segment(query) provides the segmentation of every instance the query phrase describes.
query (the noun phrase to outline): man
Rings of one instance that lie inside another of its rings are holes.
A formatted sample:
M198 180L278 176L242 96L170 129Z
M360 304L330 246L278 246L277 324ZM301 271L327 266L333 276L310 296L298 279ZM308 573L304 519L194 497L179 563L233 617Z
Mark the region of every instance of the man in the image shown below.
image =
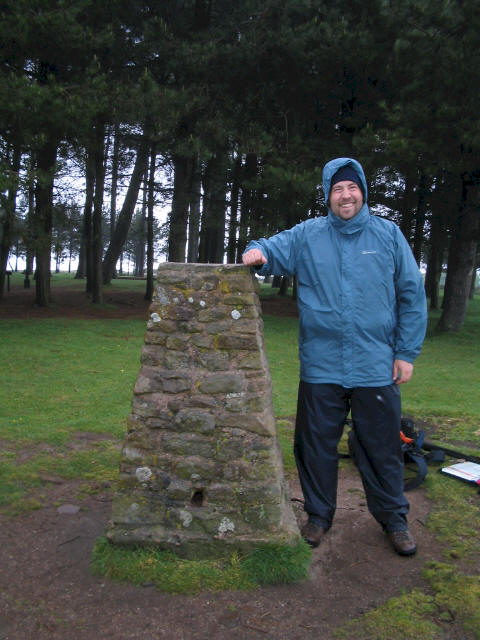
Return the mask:
M423 282L408 244L397 226L388 220L371 215L367 205L367 186L362 166L351 158L338 158L327 163L323 171L323 188L329 206L328 216L310 219L272 237L251 242L243 255L243 264L256 267L260 275L297 275L298 285L300 378L294 449L308 520L301 534L311 546L316 547L331 525L336 506L338 460L337 447L350 409L356 443L355 456L366 494L369 511L382 526L397 553L410 556L416 552L416 544L408 529L406 517L409 506L403 492L403 458L399 433L400 429L401 407L399 386L409 381L425 335L427 314Z

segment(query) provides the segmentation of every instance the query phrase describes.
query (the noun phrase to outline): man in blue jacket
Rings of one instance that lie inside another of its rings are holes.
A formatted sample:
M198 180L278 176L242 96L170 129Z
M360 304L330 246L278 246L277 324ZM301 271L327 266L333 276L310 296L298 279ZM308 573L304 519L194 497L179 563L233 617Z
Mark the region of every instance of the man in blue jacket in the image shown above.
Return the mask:
M323 188L329 206L328 216L310 219L272 237L251 242L243 255L243 263L256 268L260 275L297 275L298 285L300 378L294 449L308 520L301 533L310 545L316 547L330 527L336 507L338 460L337 447L350 409L357 443L356 459L365 489L369 511L382 526L397 553L410 556L416 552L416 544L408 529L406 517L409 506L403 491L403 460L400 437L401 403L399 385L409 381L425 335L427 315L423 282L409 246L399 228L392 222L370 214L367 204L368 191L363 169L355 159L338 158L327 163L323 171Z

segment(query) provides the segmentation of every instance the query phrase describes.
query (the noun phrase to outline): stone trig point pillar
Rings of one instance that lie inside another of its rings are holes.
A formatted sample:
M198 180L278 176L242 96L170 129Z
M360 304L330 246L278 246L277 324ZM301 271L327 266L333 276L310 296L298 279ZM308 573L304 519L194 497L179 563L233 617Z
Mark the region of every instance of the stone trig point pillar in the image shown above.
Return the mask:
M186 557L205 557L236 549L248 551L263 543L295 543L299 536L286 485L272 404L271 381L265 352L259 302L250 270L241 265L220 265L165 263L158 270L155 294L150 310L139 375L136 383L127 433L121 456L119 487L114 497L112 518L107 529L108 540L120 544L154 545Z

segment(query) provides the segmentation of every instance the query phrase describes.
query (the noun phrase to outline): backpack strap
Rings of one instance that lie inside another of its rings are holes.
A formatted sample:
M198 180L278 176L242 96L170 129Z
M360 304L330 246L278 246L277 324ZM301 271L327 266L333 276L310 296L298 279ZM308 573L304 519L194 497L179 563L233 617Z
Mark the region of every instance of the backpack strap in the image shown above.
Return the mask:
M405 462L411 462L415 464L417 468L417 472L416 476L405 481L404 486L404 491L409 491L419 486L424 480L428 472L427 461L422 451L425 435L423 431L419 431L414 438L404 436L403 432L400 432L402 441L402 447Z
M424 480L428 472L426 459L420 450L413 446L404 449L404 455L405 461L414 463L417 467L417 472L416 476L404 481L404 491L409 491L418 487Z

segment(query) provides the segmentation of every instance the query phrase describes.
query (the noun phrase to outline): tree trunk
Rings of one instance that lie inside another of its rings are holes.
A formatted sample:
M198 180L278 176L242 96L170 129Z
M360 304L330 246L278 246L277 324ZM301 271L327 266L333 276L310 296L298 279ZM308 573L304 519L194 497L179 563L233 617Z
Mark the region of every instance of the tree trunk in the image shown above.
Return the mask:
M118 174L119 160L120 144L119 125L116 120L114 127L113 136L114 136L112 158L112 171L111 184L110 207L110 242L112 241L114 233L116 218L117 197L118 183Z
M136 239L134 255L135 260L134 269L134 275L141 278L144 276L145 262L145 250L147 231L147 200L148 168L146 168L143 181L141 216L140 231Z
M35 184L34 180L35 164L33 157L33 152L31 152L29 161L28 178L28 210L26 224L25 244L26 248L26 263L24 283L24 288L30 288L30 277L33 273L34 259L35 254L34 239L35 202Z
M445 216L439 211L433 211L432 218L430 236L430 245L425 282L426 295L430 300L430 309L438 309L439 305L439 286L442 268L445 245L444 239L445 231Z
M103 304L102 262L103 250L102 227L102 219L105 179L105 126L103 122L98 122L95 128L94 164L95 168L95 190L93 202L92 231L92 302L95 304Z
M190 198L190 189L193 165L192 158L183 156L176 156L173 158L174 168L174 188L172 202L172 208L169 220L168 253L168 260L172 262L185 262L186 251L188 213Z
M50 281L50 262L51 256L53 193L57 147L57 141L48 136L45 143L37 152L37 171L35 193L35 237L36 271L35 279L36 287L35 303L39 306L47 306L51 302Z
M283 297L287 296L289 285L290 287L290 278L286 276L282 276L279 292L279 295Z
M480 261L479 244L477 244L476 258L475 260L474 267L472 275L470 290L469 295L469 300L473 300L475 293L475 288L477 275L477 271L480 267Z
M199 245L200 221L201 184L201 164L198 158L194 158L191 179L189 212L188 227L188 239L187 262L194 263L198 261Z
M203 181L204 189L202 220L200 238L199 261L206 263L224 263L226 204L227 153L219 150L215 155L211 157L207 164Z
M237 257L236 262L240 263L244 251L248 240L251 215L255 195L255 191L252 187L257 177L257 171L258 159L256 154L248 153L246 156L242 179L240 205L240 213L239 234L237 248Z
M79 262L75 278L81 279L86 277L86 293L92 293L92 219L93 203L95 187L95 169L93 153L87 149L85 160L85 176L86 186L84 208L82 236L80 251Z
M445 286L443 312L436 329L440 331L459 331L463 325L467 308L472 276L472 271L475 265L479 223L478 209L480 194L480 184L469 182L463 178L462 201L459 213L456 219L451 238L449 251L447 277Z
M241 165L242 161L241 157L239 154L235 161L232 176L232 181L230 191L230 212L229 229L227 251L227 263L235 263L236 259L237 239L238 219L238 205L240 186Z
M11 158L8 181L9 183L7 195L4 201L5 203L3 214L3 219L0 218L0 225L1 229L0 238L0 299L2 298L4 291L6 271L8 258L12 243L12 238L15 220L16 199L18 187L18 179L20 167L21 154L20 145L16 144L13 148Z
M120 148L120 140L119 125L118 121L115 121L113 135L114 136L112 158L112 172L111 183L110 206L110 243L113 238L116 220L117 201L118 183L119 162ZM116 271L115 268L112 277L116 278Z
M155 191L156 148L153 143L150 154L150 160L148 184L147 215L147 273L145 299L151 301L153 297L154 287L154 213Z
M140 187L148 160L149 147L149 143L145 135L143 136L138 149L135 164L130 181L126 196L121 210L118 216L113 238L105 254L103 262L103 284L110 284L115 269L116 263L123 249L136 205Z
M404 196L400 212L400 228L406 239L410 244L412 232L412 211L413 187L415 176L414 171L410 170L405 175L405 187Z
M428 186L425 174L422 171L420 177L417 194L417 209L415 221L415 228L413 248L413 254L418 265L420 265L422 254L422 250L424 239L425 216L426 212L426 198Z

